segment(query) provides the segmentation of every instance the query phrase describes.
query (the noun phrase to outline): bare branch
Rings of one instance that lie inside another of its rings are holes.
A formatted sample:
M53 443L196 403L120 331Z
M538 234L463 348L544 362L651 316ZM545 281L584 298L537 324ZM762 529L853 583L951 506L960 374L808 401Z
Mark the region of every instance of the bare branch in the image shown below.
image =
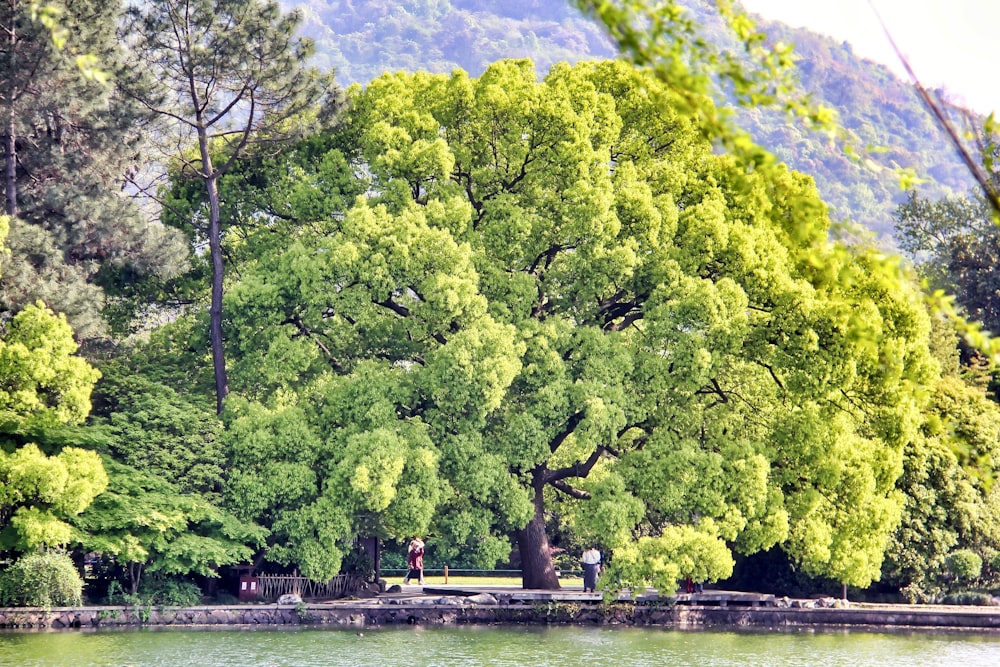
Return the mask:
M906 70L925 105L935 118L938 124L946 133L952 145L958 152L965 165L979 185L995 212L1000 213L1000 195L989 177L980 165L970 154L953 124L948 118L942 106L925 88L913 70L908 60L902 53L873 3L869 0L869 5L876 16L890 44Z

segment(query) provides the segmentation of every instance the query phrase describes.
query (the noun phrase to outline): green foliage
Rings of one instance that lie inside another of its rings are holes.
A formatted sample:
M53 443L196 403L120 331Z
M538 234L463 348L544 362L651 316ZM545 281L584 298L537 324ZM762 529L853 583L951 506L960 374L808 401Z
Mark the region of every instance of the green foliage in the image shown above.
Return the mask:
M170 480L182 493L195 493L216 504L220 504L225 475L225 454L221 439L222 423L204 402L146 378L124 363L111 363L104 366L104 376L95 391L95 421L103 424L102 449L124 464Z
M72 35L71 43L76 55L100 61L103 73L114 77L125 70L125 45L116 40L115 28L120 18L121 5L100 0L80 0L70 3L25 2L7 3L0 11L0 23L10 36L0 70L0 84L6 92L8 121L2 129L10 163L4 177L3 212L19 219L11 240L12 259L0 282L0 309L10 315L40 299L66 315L81 338L90 339L104 335L98 273L124 271L132 274L167 273L177 270L177 256L185 252L177 236L165 231L144 216L123 187L127 172L136 172L136 160L142 151L140 106L108 85L82 75L79 62L53 40L53 27ZM58 10L58 19L48 10Z
M227 495L243 515L271 526L277 539L269 553L289 563L336 552L334 545L353 532L396 538L430 527L442 559L459 553L504 555L505 535L544 513L545 493L566 496L559 508L564 525L625 547L637 537L671 535L672 546L697 533L748 554L780 543L805 570L861 585L878 576L884 547L899 519L903 496L895 489L904 445L915 435L924 389L937 370L926 349L930 326L918 291L900 267L875 252L830 245L824 207L809 179L776 165L750 171L712 149L671 89L619 62L554 67L541 82L527 61L503 61L479 77L394 73L353 91L342 130L359 149L356 171L369 177L366 192L344 216L318 222L280 253L260 254L229 293L230 346L251 353L265 380L234 373L234 392L246 391L257 403L234 403L226 432L236 471ZM339 560L331 559L313 573L328 573Z
M65 546L73 540L74 534L68 521L85 510L107 485L108 479L100 458L95 453L72 447L65 448L57 455L47 456L33 444L27 444L10 453L0 451L0 546L5 549L19 551L30 551L49 546Z
M688 578L700 582L712 582L729 577L733 574L734 561L730 551L723 540L709 532L713 527L708 523L699 530L689 526L670 526L658 537L643 537L617 551L605 575L605 580L609 580L638 592L650 585L665 595L675 593L678 582Z
M981 323L988 331L1000 331L1000 305L995 267L1000 260L1000 231L993 222L990 204L980 196L972 194L965 197L952 197L936 200L910 192L908 200L896 209L896 231L902 248L909 253L931 288L953 294L957 304L968 319Z
M999 489L995 483L998 457L997 444L1000 436L1000 407L985 394L984 388L965 379L963 370L952 360L947 372L936 384L924 411L920 436L908 444L905 450L903 473L896 485L905 497L901 523L888 544L882 580L887 585L897 587L911 600L934 601L963 583L948 576L948 560L954 552L972 553L985 562L1000 549L1000 523L996 509ZM957 337L942 318L935 318L939 356L957 350ZM991 569L983 573L986 578L995 577L998 570Z
M197 149L197 157L169 153L170 161L180 168L171 175L172 179L190 179L201 194L203 216L178 218L167 213L166 222L183 225L201 248L207 243L211 272L209 319L217 413L222 413L224 400L229 391L222 330L224 265L219 179L255 145L274 146L304 128L316 114L315 104L332 88L333 78L305 65L313 44L294 35L301 16L295 12L284 15L273 0L153 0L127 8L124 24L125 36L140 65L122 77L127 96L141 102L169 134Z
M160 575L155 575L144 578L133 604L164 606L190 607L200 604L202 599L201 591L197 585L191 581L173 577L167 577Z
M949 573L959 581L965 583L973 582L978 579L982 571L983 561L979 555L969 550L958 550L950 554L946 560L946 564Z
M137 593L143 571L173 575L199 574L205 576L217 576L217 567L247 562L268 532L251 523L244 522L213 505L200 495L183 493L169 481L107 459L105 463L110 475L109 487L73 523L81 532L80 540L84 549L112 559L127 570L132 594Z
M41 304L26 308L5 324L0 341L0 430L5 436L0 442L0 548L17 552L31 551L48 546L62 546L71 542L73 535L67 519L82 512L107 484L107 478L99 457L92 452L68 446L48 457L32 440L44 443L47 437L63 425L81 423L89 413L91 389L100 374L76 354L77 346L65 317L55 315Z
M64 315L57 315L40 303L25 308L6 324L0 334L0 377L5 378L0 389L0 432L24 431L62 424L79 424L86 418L91 408L90 397L93 386L100 374L82 358L75 355L78 347Z
M809 31L755 18L756 28L718 2L651 3L525 2L484 3L477 0L453 0L424 4L401 1L353 3L340 0L296 0L288 4L306 10L302 30L316 40L316 62L335 66L340 81L366 83L382 73L399 70L447 73L459 67L477 77L498 58L523 57L533 58L542 73L556 63L615 57L615 46L600 24L573 11L574 5L599 18L604 10L612 23L627 10L642 11L639 5L661 8L661 23L638 21L639 26L651 25L670 36L665 45L691 54L691 59L732 76L735 83L759 83L756 95L743 96L750 104L741 107L729 84L716 97L733 106L732 118L760 144L793 169L812 175L835 220L852 220L891 245L894 209L901 199L900 170L909 168L922 178L922 194L934 198L968 190L973 183L964 164L950 151L940 150L948 141L927 112L913 87L884 66L856 54L849 44ZM811 132L808 125L790 118L785 99L771 106L759 103L762 96L773 96L782 85L834 112L849 150L831 150L827 131ZM630 42L621 44L623 53L643 67L651 52L637 52ZM795 67L768 89L776 65L794 61ZM683 88L701 80L687 77L675 58L676 78ZM837 233L852 235L865 232L841 230ZM747 60L745 40L753 55Z
M25 555L0 573L0 606L54 607L71 606L80 606L82 602L83 581L69 556L61 552L38 552Z

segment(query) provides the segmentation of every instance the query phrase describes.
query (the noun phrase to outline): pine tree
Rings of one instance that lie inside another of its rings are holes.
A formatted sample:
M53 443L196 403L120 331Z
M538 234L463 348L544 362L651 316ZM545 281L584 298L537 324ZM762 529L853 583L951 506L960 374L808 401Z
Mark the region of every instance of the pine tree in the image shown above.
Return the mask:
M0 308L11 313L41 297L56 310L67 313L78 335L85 338L101 334L102 293L95 285L99 271L128 266L141 271L176 271L182 247L177 237L153 231L135 203L121 191L122 178L141 152L140 107L122 99L114 87L84 76L72 54L58 47L49 28L32 19L31 4L22 0L0 1L0 102L4 169L3 212L21 219L11 226L12 269L4 272ZM103 0L75 0L60 11L60 28L72 34L76 50L92 54L112 78L125 67L125 52L116 41L115 28L121 16L121 5Z
M210 334L216 389L217 409L220 413L228 391L222 329L222 303L224 268L219 180L252 146L272 144L285 138L294 118L308 111L333 82L305 66L305 60L312 54L312 43L294 37L300 14L282 15L276 2L256 0L151 0L131 9L126 24L126 38L142 64L127 85L128 93L163 121L167 136L176 140L170 158L181 163L180 177L202 181L207 202L206 219L186 220L197 242L205 241L209 249L212 271Z

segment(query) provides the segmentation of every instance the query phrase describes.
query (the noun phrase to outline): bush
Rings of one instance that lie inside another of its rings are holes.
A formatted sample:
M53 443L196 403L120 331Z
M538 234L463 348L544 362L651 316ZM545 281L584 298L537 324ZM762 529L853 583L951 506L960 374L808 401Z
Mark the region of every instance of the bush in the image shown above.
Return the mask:
M175 606L188 607L200 604L202 595L199 587L191 581L168 578L151 578L144 579L139 589L138 597L141 604L148 604L162 606Z
M982 559L978 554L966 549L962 549L954 552L948 556L946 563L949 572L959 581L972 581L978 579L981 575L983 563Z
M214 599L214 603L220 605L235 605L240 603L238 597L230 593L224 592L219 592Z
M987 593L971 591L965 591L948 595L943 598L942 604L959 605L986 606L991 606L993 603L993 597Z
M81 606L82 600L83 580L68 554L55 552L43 552L25 555L0 574L0 603L4 606L53 607L70 606Z
M381 554L381 568L389 570L404 570L408 567L406 554L388 550L384 550Z

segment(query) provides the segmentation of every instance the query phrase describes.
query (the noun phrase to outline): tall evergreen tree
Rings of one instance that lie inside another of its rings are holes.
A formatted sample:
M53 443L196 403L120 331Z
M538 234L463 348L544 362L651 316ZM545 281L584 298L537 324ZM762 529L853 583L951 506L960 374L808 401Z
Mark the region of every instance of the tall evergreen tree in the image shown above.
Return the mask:
M126 89L169 127L169 136L177 141L169 157L180 162L180 177L202 181L208 206L204 216L183 220L196 241L208 245L212 268L210 333L218 412L228 391L222 327L222 305L224 268L219 180L252 145L267 145L286 137L290 119L307 112L332 85L332 79L304 66L313 45L294 36L300 14L282 15L276 2L265 0L152 0L133 7L125 24L126 37L142 64Z
M32 5L22 0L4 0L0 5L0 98L4 172L3 204L6 214L20 218L12 223L10 243L12 254L11 267L5 270L0 307L13 312L41 297L57 311L66 312L79 336L90 337L101 332L102 293L93 285L103 267L126 266L145 272L170 265L176 269L184 253L177 237L152 228L133 201L122 193L121 181L141 151L138 118L141 108L120 98L114 88L84 76L72 54L58 47L49 28L32 18ZM78 0L65 4L60 13L60 29L70 32L78 49L99 58L106 73L113 76L124 67L124 51L116 41L115 28L121 16L121 4L102 0Z

